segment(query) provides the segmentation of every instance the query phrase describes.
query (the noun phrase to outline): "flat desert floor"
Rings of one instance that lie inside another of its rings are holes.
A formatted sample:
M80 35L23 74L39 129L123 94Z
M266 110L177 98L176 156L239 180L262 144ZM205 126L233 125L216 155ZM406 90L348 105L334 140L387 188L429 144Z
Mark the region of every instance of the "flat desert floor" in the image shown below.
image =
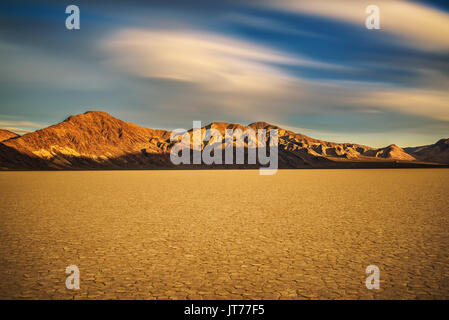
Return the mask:
M258 170L204 171L116 171L76 172L0 172L0 298L39 299L345 299L410 299L449 298L449 169L372 169L368 170L280 170L275 176L260 176ZM65 268L75 264L80 269L80 290L67 290ZM367 290L365 268L374 264L380 268L380 289Z

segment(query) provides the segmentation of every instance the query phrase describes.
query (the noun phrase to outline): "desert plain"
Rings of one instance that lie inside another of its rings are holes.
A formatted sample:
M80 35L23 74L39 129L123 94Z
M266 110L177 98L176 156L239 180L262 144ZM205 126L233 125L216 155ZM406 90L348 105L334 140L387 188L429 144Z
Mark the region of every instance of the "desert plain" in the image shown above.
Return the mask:
M0 299L449 299L449 169L317 169L313 170L280 170L274 176L260 176L258 170L189 170L0 172ZM380 268L380 289L368 290L365 285L365 268L374 264ZM80 269L80 290L67 290L65 268L74 264Z

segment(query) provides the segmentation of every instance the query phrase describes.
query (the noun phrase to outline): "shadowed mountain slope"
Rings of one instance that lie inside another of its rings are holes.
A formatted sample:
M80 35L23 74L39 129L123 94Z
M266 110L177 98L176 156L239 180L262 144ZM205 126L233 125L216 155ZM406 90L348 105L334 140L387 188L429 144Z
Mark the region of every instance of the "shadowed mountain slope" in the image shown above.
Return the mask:
M449 164L449 138L445 139L441 139L434 144L424 146L407 148L403 149L406 151L417 159L422 161L442 163Z

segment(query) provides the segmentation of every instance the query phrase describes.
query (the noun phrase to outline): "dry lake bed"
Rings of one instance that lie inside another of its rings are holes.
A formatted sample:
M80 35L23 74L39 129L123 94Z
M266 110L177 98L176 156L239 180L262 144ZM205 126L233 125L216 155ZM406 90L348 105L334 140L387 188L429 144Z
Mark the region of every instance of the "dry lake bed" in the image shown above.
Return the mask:
M258 170L170 171L20 172L0 172L0 298L39 299L312 299L449 299L449 169L372 169L368 170L280 170L275 176L260 176ZM67 290L65 268L74 264L80 269L80 290ZM367 290L365 268L374 264L380 268L380 289Z

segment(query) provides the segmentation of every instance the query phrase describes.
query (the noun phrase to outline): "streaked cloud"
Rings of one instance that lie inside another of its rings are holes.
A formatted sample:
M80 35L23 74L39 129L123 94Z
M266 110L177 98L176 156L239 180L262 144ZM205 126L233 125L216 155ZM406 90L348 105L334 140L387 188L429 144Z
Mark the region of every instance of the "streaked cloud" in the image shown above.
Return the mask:
M388 89L386 90L378 90L374 92L365 94L361 97L354 100L354 102L358 102L362 105L366 105L377 106L384 109L397 111L406 114L412 114L448 122L448 132L449 130L449 92L446 91L415 89Z
M165 109L172 109L176 112L194 117L200 114L215 113L215 117L232 116L245 120L256 116L260 119L264 117L274 119L277 113L290 109L306 94L306 81L289 73L279 66L290 66L322 69L341 70L345 67L325 63L298 55L290 55L284 52L227 36L199 31L178 31L142 29L128 29L119 31L103 42L102 46L108 57L106 64L130 75L158 82L163 81L172 83L171 89L167 86L148 99L155 101L155 96L158 96ZM173 91L173 84L177 89Z
M398 36L397 40L401 41L406 45L426 50L445 50L449 49L449 14L422 4L405 0L378 0L374 1L334 0L304 1L290 0L280 0L276 1L265 2L267 6L288 10L294 10L298 12L341 20L358 25L363 28L367 15L364 11L368 5L375 4L380 8L380 13L381 29L387 32Z
M15 132L16 133L20 134L24 134L32 131L46 127L48 125L41 123L37 123L28 121L16 120L4 120L0 121L0 128Z
M111 58L109 62L123 70L141 77L166 79L176 81L192 82L208 86L210 90L231 91L277 91L290 82L294 82L298 80L272 65L281 65L302 66L316 68L338 68L340 67L304 57L291 55L271 49L221 35L195 31L190 32L145 30L132 29L130 30L123 30L115 34L105 42L104 46L110 53Z

